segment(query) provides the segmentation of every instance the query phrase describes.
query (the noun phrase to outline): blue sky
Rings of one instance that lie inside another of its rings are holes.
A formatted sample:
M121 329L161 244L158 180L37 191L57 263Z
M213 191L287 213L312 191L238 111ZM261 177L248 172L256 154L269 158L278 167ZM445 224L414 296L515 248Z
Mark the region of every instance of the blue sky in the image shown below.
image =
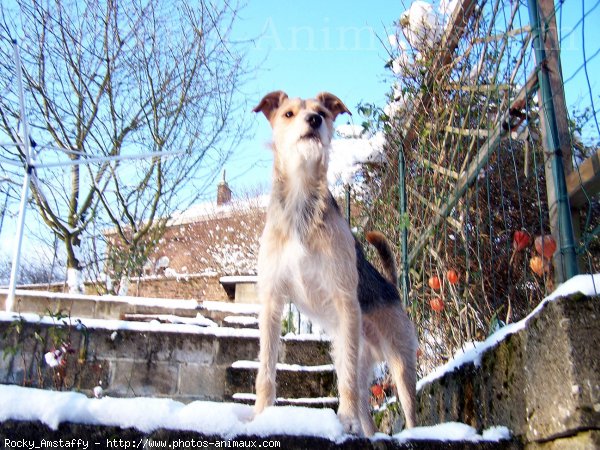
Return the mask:
M242 144L226 168L234 192L239 192L256 185L268 186L271 170L271 157L266 145L270 138L270 127L262 115L254 116L250 111L267 92L280 89L295 97L312 97L321 91L329 91L341 98L352 112L353 116L340 116L337 123L362 123L357 113L357 105L362 102L374 103L383 106L390 87L390 80L384 66L387 60L386 44L388 32L392 32L394 23L405 9L400 0L379 0L375 2L344 2L340 1L318 2L285 2L269 0L250 2L241 12L234 34L237 39L252 40L248 57L251 64L259 66L244 89L249 101L248 114L252 115L254 136Z

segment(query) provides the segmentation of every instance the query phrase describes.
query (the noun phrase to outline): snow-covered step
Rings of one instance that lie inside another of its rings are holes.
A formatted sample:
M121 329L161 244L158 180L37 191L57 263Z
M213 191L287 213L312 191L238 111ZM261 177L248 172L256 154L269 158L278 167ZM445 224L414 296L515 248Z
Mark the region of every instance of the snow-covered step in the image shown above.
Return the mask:
M283 398L320 398L336 396L336 384L335 367L331 364L311 366L277 363L277 394ZM259 364L257 361L240 360L233 363L227 370L227 384L225 392L232 399L235 394L253 392Z
M223 317L223 326L227 327L236 328L245 328L258 329L259 323L258 318L254 316L238 315L232 315Z
M155 323L184 324L191 325L195 325L203 327L216 327L219 325L211 320L199 314L194 317L181 316L170 314L124 314L122 319L126 321L146 322Z
M326 397L304 398L291 398L277 397L275 405L278 406L295 406L317 408L326 408L337 409L339 401L337 397ZM254 405L256 398L256 394L250 393L237 393L232 396L232 400L237 403Z
M89 398L80 393L48 391L22 387L0 385L0 424L1 448L41 448L45 446L77 448L194 448L198 447L219 448L275 448L291 450L319 449L342 450L522 450L524 446L511 438L511 431L505 427L489 427L479 432L473 427L460 423L444 423L434 426L406 430L393 436L378 434L371 439L354 437L346 434L334 411L327 409L288 407L269 408L254 418L252 407L238 404L200 401L185 404L171 399L138 398ZM580 446L563 446L551 448L595 448L589 441ZM536 449L547 448L543 445L533 445Z

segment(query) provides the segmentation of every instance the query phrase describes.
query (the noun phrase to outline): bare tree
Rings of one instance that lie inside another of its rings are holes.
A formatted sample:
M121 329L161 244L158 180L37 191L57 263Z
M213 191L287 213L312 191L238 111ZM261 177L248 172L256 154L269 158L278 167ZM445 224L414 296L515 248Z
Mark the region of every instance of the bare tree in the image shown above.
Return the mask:
M107 223L116 228L125 248L132 251L152 233L173 211L194 201L212 181L236 144L246 131L245 124L234 118L238 104L236 94L246 72L242 54L229 37L232 25L237 17L238 5L227 2L144 1L122 2L114 0L57 1L15 0L12 5L2 4L0 8L0 130L15 143L21 142L18 131L19 112L10 40L17 39L20 44L31 135L36 142L36 160L43 162L45 169L32 169L32 191L37 209L47 225L64 244L71 291L80 288L79 276L83 260L79 250L83 238L93 222ZM138 154L155 154L173 151L177 156L140 159L122 159ZM19 148L1 150L3 159L24 160ZM66 170L58 162L71 164Z

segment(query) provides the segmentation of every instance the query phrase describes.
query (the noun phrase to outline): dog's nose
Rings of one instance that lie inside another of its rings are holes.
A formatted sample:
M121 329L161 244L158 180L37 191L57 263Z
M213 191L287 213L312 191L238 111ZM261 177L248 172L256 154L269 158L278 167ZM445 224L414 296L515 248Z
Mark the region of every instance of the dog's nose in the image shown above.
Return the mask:
M311 114L306 119L312 129L318 129L322 123L322 118L320 115L316 114Z

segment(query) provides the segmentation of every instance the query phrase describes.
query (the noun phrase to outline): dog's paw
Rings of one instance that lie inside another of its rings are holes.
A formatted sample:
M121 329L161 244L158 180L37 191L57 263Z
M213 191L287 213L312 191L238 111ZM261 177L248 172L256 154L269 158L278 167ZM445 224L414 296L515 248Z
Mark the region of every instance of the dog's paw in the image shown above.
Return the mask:
M343 426L345 433L350 434L357 436L363 436L363 432L361 424L358 418L343 414L338 414L338 418Z

